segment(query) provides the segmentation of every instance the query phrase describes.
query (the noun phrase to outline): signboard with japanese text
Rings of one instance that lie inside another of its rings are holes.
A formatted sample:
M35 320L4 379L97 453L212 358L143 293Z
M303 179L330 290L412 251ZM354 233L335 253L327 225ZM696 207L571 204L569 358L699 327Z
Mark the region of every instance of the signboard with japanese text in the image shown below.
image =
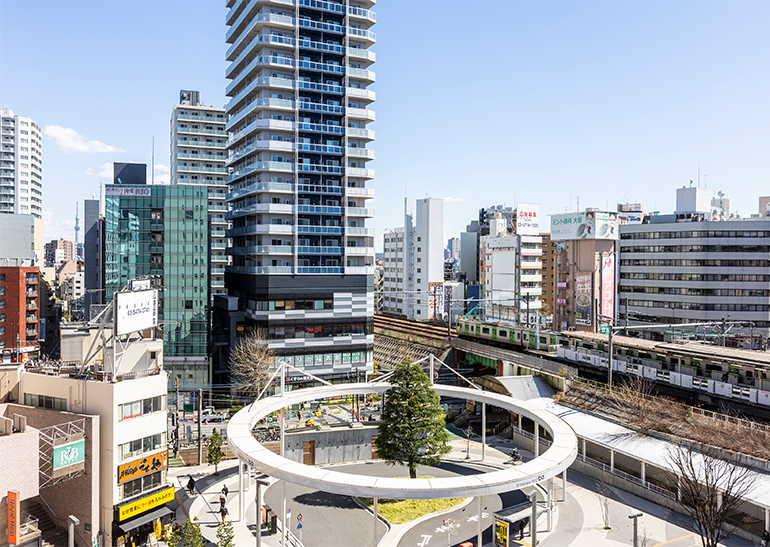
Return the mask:
M509 523L503 520L495 519L494 533L495 543L494 542L495 547L508 547L509 545L508 541L509 531Z
M129 292L119 292L115 294L115 329L118 336L156 326L158 322L158 290L141 290Z
M167 450L160 453L147 456L118 466L118 483L120 484L166 468L168 467L168 452Z
M118 511L119 515L118 520L121 522L129 518L140 514L153 508L164 504L174 499L175 488L172 486L120 507Z
M615 260L613 256L602 256L601 283L601 314L606 317L614 318L615 290Z
M560 214L551 216L551 240L570 240L591 239L618 240L618 217L617 213L590 211L589 212Z
M540 231L539 212L539 205L535 204L518 204L516 211L516 233L520 235L539 235Z
M576 274L575 279L576 294L575 303L575 323L579 325L585 325L590 326L592 323L591 313L592 295L592 274L587 273L585 274Z
M618 218L619 224L631 225L635 225L642 224L644 213L642 212L618 212Z

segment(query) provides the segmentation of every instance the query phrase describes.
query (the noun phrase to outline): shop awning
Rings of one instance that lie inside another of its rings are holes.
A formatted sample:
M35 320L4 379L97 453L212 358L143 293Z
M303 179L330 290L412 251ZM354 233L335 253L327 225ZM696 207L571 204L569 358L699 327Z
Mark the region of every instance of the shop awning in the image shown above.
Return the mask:
M118 524L118 527L124 532L128 532L157 519L173 513L168 507L164 506L142 514L131 520Z

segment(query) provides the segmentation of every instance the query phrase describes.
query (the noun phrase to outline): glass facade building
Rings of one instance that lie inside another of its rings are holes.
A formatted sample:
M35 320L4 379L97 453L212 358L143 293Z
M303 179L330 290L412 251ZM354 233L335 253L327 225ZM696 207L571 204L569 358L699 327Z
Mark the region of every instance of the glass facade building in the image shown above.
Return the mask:
M105 239L104 258L106 301L133 279L148 276L156 276L155 285L161 286L159 318L162 322L165 365L172 370L176 361L201 361L198 368L202 368L207 359L210 291L209 277L208 191L206 186L181 185L169 186L141 186L107 185L105 191ZM185 384L204 382L205 378L197 376Z

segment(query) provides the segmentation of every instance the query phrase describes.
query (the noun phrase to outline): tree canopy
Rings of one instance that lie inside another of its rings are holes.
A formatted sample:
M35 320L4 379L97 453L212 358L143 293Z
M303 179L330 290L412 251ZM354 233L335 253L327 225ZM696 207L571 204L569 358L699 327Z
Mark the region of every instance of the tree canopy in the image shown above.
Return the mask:
M218 474L218 465L224 457L224 453L222 449L223 440L221 434L215 430L209 440L207 448L207 460L209 464L213 464L215 467L215 474Z
M440 404L439 397L432 388L429 378L416 363L405 362L397 366L390 380L392 387L386 392L381 424L375 443L379 457L392 465L405 465L409 470L410 478L415 478L418 465L436 466L441 462L442 456L450 452L449 435L445 428L445 416Z

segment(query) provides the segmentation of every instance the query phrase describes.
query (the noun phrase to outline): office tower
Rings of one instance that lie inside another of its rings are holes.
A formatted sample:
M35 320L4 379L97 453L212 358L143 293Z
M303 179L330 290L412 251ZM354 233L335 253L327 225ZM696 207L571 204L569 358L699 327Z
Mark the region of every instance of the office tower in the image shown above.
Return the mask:
M45 244L45 251L44 262L46 267L51 267L74 258L74 247L73 242L59 238L61 239L51 241Z
M209 383L207 350L208 338L209 285L207 187L192 185L107 185L105 189L105 246L104 251L105 303L131 280L142 277L153 276L155 285L161 286L159 317L162 323L165 367L171 376L184 374L181 383L187 387L205 387Z
M30 214L42 220L42 140L40 127L30 118L15 115L11 109L0 109L0 213Z
M280 360L320 375L344 375L354 369L372 370L373 276L374 257L373 230L365 226L365 219L373 217L373 210L366 207L374 192L365 186L375 175L366 165L375 155L368 146L375 134L366 126L374 120L374 93L366 88L374 82L374 55L368 48L375 43L373 1L350 2L299 0L293 5L266 1L228 0L226 69L228 105L228 180L233 264L227 267L225 280L229 295L238 297L251 326L265 329Z
M444 269L443 252L444 244L443 223L444 203L442 198L426 198L417 200L414 215L408 199L405 200L404 226L386 232L384 236L383 273L384 278L383 291L383 311L407 316L418 320L439 319L444 316L443 293Z
M0 254L0 258L16 259L20 260L27 266L43 266L44 243L43 220L27 214L5 214L0 216Z
M171 122L171 184L186 184L205 185L208 189L208 213L210 224L211 295L226 294L224 280L224 270L229 261L226 251L228 244L226 233L228 222L225 217L227 185L225 180L227 173L225 162L227 158L226 146L227 136L225 128L225 109L200 104L200 95L198 91L182 90L180 94L180 104L173 106Z
M104 222L102 217L100 199L87 199L84 203L84 245L84 305L85 319L90 320L95 314L91 313L92 306L104 304L104 298Z

